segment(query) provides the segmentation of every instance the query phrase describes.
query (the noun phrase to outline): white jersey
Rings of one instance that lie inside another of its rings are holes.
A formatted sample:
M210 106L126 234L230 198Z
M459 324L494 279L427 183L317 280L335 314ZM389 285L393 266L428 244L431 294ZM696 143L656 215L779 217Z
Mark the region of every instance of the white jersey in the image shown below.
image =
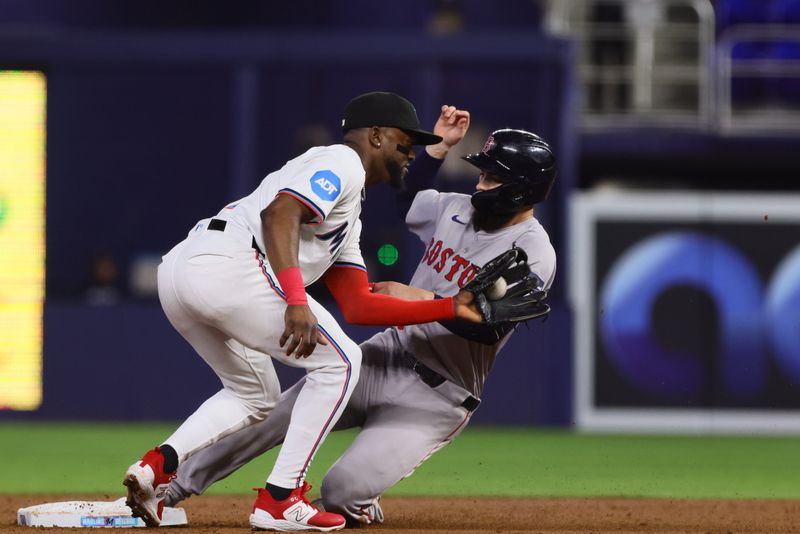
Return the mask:
M428 247L409 285L426 289L444 297L455 295L475 274L477 269L515 244L526 252L531 271L539 277L549 290L555 276L556 256L546 231L535 218L495 231L475 231L472 223L473 209L469 195L457 193L443 193L433 190L424 190L417 194L407 215L406 221L411 231L418 235ZM508 334L491 346L453 335L440 322L409 326L397 331L401 346L426 365L479 397L485 380L494 362L495 356L507 340Z
M363 265L359 247L361 201L366 175L357 153L344 145L313 148L266 177L252 194L224 208L215 219L200 221L183 241L168 251L158 269L158 296L168 320L219 377L224 389L204 402L166 441L182 460L225 437L231 437L269 417L282 390L272 360L306 370L311 385L294 406L294 420L286 429L284 445L266 482L282 488L300 488L314 454L344 411L360 375L361 349L346 335L335 319L315 298L308 296L308 308L317 320L317 330L328 342L301 358L287 357L284 336L287 298L275 282L264 257L252 248L264 248L261 213L279 195L290 195L315 213L309 224L299 225L299 264L306 284L314 282L337 260ZM143 487L153 487L144 477L140 461L126 471L128 498L139 514L154 510L154 502L137 497ZM254 522L251 516L251 525L264 529L274 525ZM150 525L159 519L151 512ZM282 234L275 239L290 239Z
M309 285L321 277L334 263L353 264L365 268L359 245L361 226L359 218L365 183L365 172L358 154L344 144L312 148L303 154L289 161L280 169L266 176L256 190L246 197L223 208L217 217L247 228L252 234L261 251L265 251L260 213L280 194L290 195L310 208L317 217L309 224L300 225L299 263L305 285Z

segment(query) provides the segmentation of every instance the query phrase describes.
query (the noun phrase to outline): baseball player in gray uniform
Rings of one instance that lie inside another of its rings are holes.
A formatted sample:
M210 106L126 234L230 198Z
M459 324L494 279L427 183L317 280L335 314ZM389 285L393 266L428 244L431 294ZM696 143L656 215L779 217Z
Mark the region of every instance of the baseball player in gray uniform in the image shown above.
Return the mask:
M342 413L359 379L362 356L359 346L347 337L330 313L305 293L305 286L323 277L349 322L390 325L460 318L480 322L481 316L468 290L437 301L410 301L371 291L359 246L361 204L366 186L382 183L402 184L408 165L416 157L411 146L440 143L441 137L421 129L412 104L396 94L375 92L355 97L344 110L344 144L312 148L266 177L252 194L223 208L215 217L198 222L183 241L165 255L158 271L159 298L169 321L218 375L224 388L200 406L160 447L156 447L128 468L123 482L128 487L128 506L151 527L159 525L168 484L190 456L225 438L229 444L247 442L235 437L253 426L285 441L264 489L260 490L249 521L254 529L330 531L345 527L345 517L316 509L305 497L309 487L304 479L313 456ZM292 390L291 404L279 418L268 417L281 393L271 358L307 370L306 378ZM135 392L145 394L147 373L143 372Z
M401 328L390 328L362 343L362 375L335 429L361 428L353 443L324 476L320 498L325 510L343 514L351 525L384 521L379 499L382 493L415 470L424 461L460 434L478 405L484 383L496 357L515 328L440 321ZM529 267L549 289L554 277L556 257L546 232L534 216L533 206L547 197L556 176L556 163L551 149L542 138L526 131L506 129L493 132L480 152L464 158L481 170L475 194L469 195L426 190L449 148L461 138L457 136L426 148L414 164L408 182L415 195L405 218L409 228L428 246L408 286L394 282L375 283L374 292L423 300L457 294L478 267L515 245L526 251ZM173 505L192 494L198 494L251 459L282 442L295 404L307 377L284 392L268 420L216 443L191 458L168 487L167 503ZM469 115L459 111L454 117L468 125ZM438 132L447 122L441 118L433 132Z

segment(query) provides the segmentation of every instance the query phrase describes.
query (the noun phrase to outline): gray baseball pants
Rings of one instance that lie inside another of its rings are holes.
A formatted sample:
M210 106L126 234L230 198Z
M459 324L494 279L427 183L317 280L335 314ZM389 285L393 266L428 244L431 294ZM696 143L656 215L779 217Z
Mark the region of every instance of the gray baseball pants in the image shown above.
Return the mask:
M468 422L478 402L466 390L447 380L433 387L430 377L414 369L414 359L403 350L393 329L389 329L361 344L362 358L361 376L345 409L334 430L361 427L360 431L351 445L327 472L321 485L322 501L326 510L342 514L350 521L362 521L369 510L379 506L377 499L388 489L409 475L430 456L454 439ZM276 407L267 419L220 440L199 451L180 466L177 477L169 487L166 505L171 506L194 494L201 494L213 483L225 477L252 459L283 442L295 401L305 382L305 377L282 394Z

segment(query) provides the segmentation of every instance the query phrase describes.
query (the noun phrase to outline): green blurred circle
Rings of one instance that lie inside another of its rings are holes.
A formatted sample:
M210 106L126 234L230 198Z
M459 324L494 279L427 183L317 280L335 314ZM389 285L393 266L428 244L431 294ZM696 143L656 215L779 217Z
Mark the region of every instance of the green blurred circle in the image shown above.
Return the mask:
M399 253L398 248L391 244L384 244L379 247L377 254L379 262L383 265L389 266L393 265L397 262L399 257Z
M3 224L7 213L7 202L5 198L1 196L0 197L0 227Z

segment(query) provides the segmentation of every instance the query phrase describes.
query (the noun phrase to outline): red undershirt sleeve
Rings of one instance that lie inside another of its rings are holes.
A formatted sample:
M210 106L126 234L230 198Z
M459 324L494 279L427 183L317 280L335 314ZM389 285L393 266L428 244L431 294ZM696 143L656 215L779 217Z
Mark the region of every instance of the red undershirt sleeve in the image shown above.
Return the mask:
M433 300L410 301L386 295L371 293L366 271L360 268L334 265L324 274L324 280L348 323L363 325L378 325L397 326L455 319L454 303L451 297Z

